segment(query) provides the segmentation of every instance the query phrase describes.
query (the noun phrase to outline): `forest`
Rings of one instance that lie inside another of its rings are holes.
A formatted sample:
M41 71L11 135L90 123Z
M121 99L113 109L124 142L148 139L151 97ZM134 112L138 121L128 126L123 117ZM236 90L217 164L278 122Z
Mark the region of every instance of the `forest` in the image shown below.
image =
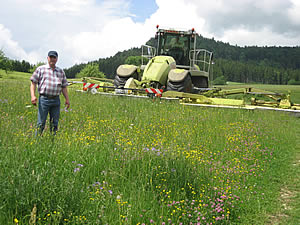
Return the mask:
M209 39L199 35L197 38L197 48L203 48L213 52L215 56L213 60L214 64L211 70L211 76L214 79L221 78L226 81L240 82L245 83L280 84L300 85L300 46L292 47L285 47L267 46L263 47L253 46L246 46L242 47L219 41L217 41L213 38ZM88 64L98 65L100 71L108 78L114 78L117 67L122 64L128 62L128 57L133 56L141 56L141 48L131 48L131 49L116 53L114 56L96 59L93 61L86 63L76 64L69 68L64 68L66 74L68 78L75 78L78 73ZM3 52L0 52L0 69L11 70L23 72L31 72L35 69L36 65L31 65L27 62L23 60L21 61L7 59L6 57L3 58ZM146 44L156 47L156 40L152 37Z

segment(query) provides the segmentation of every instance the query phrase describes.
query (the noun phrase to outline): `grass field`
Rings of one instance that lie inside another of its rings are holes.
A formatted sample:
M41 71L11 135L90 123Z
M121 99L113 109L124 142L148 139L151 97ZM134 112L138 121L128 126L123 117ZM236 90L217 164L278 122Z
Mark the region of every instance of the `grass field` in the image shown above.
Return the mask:
M54 137L50 135L47 126L43 137L34 137L37 112L37 108L30 105L29 84L29 75L13 74L0 78L0 202L0 224L34 224L35 219L37 224L299 224L300 218L299 174L300 160L300 119L277 112L253 112L242 110L216 109L184 106L171 102L82 94L70 89L71 108L67 111L62 106L59 133ZM285 86L265 86L271 90L287 90ZM300 93L296 87L295 92Z

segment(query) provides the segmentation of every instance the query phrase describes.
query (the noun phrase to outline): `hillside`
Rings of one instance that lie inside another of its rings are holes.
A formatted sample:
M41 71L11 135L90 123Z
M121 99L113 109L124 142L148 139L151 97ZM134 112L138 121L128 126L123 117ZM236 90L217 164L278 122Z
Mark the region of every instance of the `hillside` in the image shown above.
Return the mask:
M288 84L289 81L300 81L300 47L274 47L276 46L268 47L247 46L243 47L235 46L213 39L206 38L200 35L198 37L197 48L204 48L210 51L214 52L214 60L215 64L213 70L213 78L224 76L226 80L238 82L251 82L271 84ZM94 63L98 63L100 71L104 72L108 78L113 78L117 67L124 62L128 56L137 56L141 55L141 49L137 48L133 48L128 50L120 52L109 58L103 58L93 61ZM83 68L87 64L79 64L65 70L67 76L71 78ZM146 44L153 46L156 46L156 40L152 37Z

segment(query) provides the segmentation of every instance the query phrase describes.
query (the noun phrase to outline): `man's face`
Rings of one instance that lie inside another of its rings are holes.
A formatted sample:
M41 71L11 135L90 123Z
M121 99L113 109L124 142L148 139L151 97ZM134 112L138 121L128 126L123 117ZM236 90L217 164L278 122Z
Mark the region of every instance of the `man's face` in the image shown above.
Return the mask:
M53 56L48 56L48 62L50 66L55 66L55 65L57 61L57 57Z

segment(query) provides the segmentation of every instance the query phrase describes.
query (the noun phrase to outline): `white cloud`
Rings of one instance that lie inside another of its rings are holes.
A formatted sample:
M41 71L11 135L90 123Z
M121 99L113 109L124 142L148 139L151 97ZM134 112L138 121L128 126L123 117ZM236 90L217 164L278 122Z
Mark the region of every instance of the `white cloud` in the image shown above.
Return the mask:
M12 38L11 32L1 24L0 25L0 49L2 49L5 53L7 55L14 58L19 59L26 59L27 57L27 55L25 51L19 46L18 42L14 41Z
M109 22L102 27L103 28L92 32L81 32L75 35L66 35L64 38L64 42L65 50L71 53L72 60L77 63L89 61L97 59L101 57L107 57L124 50L134 47L139 47L155 35L156 28L156 24L160 24L164 26L176 28L191 29L197 25L200 29L205 22L200 18L198 18L193 5L187 4L179 0L168 1L164 0L158 1L159 9L148 19L143 23L136 23L129 17L120 18ZM170 11L173 13L168 16L166 16L166 11Z
M197 8L198 16L205 20L206 30L218 40L228 40L230 44L253 45L284 45L286 46L297 45L300 38L300 2L297 0L235 0L213 0L209 1L199 0L184 0L188 3L193 3L196 8Z
M145 32L143 25L134 23L132 19L128 17L112 21L106 24L101 30L92 32L82 32L78 34L64 37L65 49L73 53L73 55L77 57L73 59L77 62L92 60L99 59L97 58L111 56L113 51L114 52L125 50L131 47L137 47L144 43L146 39L142 37Z
M40 61L45 61L47 53L50 49L56 49L59 53L59 64L63 67L72 66L75 62L79 62L87 60L96 60L104 54L94 54L94 52L101 53L101 49L98 51L97 49L101 48L101 39L109 34L103 36L102 31L107 23L120 20L128 13L128 3L124 0L105 0L101 1L91 0L20 0L12 0L1 5L8 10L4 12L11 18L5 21L4 15L0 15L0 22L3 18L7 25L13 29L10 32L10 39L14 36L16 45L22 46L23 56L15 56L21 54L16 52L5 50L5 53L12 58L30 60L31 64ZM123 27L122 23L119 27Z
M27 52L20 46L18 42L14 40L10 31L1 24L0 25L0 49L3 50L6 56L12 59L23 60L25 60L33 64L34 64L39 61L45 61L47 58L42 56L46 54L39 54L38 51L31 51Z
M41 9L49 12L60 13L79 13L82 7L86 7L90 5L91 5L92 1L90 0L45 0L42 2Z
M290 19L292 22L294 24L299 26L300 24L300 1L298 0L292 0L293 6L293 7L288 10L288 15L287 15Z
M158 7L157 12L152 15L150 19L154 22L164 27L184 29L189 29L194 28L200 32L204 32L203 27L205 22L204 19L198 16L197 9L194 4L195 3L186 2L182 0L156 0Z
M195 28L197 32L206 37L213 37L217 40L222 40L232 44L245 45L299 45L300 35L300 4L298 0L209 0L156 0L158 9L143 22L134 22L135 12L130 12L130 4L133 4L128 0L12 0L1 3L3 10L0 16L0 20L3 25L0 26L0 45L8 56L12 58L29 60L32 64L38 61L45 61L47 52L51 49L59 51L59 66L68 67L75 64L99 59L99 58L112 56L117 52L142 45L155 34L157 23L162 27L185 29Z
M299 44L299 39L296 37L290 37L288 38L280 34L273 33L269 28L265 28L259 31L251 31L246 29L240 28L239 29L229 30L226 31L221 39L223 41L229 43L233 45L244 46L250 46L248 45L255 46L253 45L260 46L295 46ZM249 40L251 40L251 44L249 44Z

